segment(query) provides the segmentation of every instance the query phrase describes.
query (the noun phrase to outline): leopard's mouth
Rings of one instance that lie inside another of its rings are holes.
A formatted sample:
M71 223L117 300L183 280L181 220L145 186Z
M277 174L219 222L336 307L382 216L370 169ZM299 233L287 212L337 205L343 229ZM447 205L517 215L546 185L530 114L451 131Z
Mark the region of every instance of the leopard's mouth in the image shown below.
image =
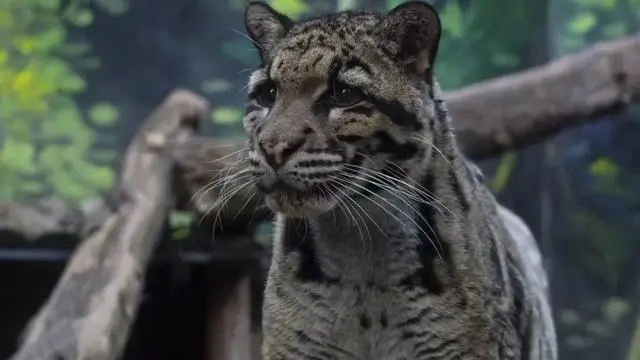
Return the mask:
M256 184L256 188L266 196L289 197L300 199L310 198L327 197L332 193L331 189L336 190L342 187L338 181L334 180L328 180L322 183L318 183L307 186L303 189L301 189L287 183L283 180L278 180L270 185Z
M327 182L311 185L302 190L292 186L283 181L279 180L272 185L267 187L263 185L256 186L260 192L264 194L265 203L272 211L282 213L292 217L304 217L317 215L333 209L340 201L338 197L343 190L339 189L344 186L336 182Z

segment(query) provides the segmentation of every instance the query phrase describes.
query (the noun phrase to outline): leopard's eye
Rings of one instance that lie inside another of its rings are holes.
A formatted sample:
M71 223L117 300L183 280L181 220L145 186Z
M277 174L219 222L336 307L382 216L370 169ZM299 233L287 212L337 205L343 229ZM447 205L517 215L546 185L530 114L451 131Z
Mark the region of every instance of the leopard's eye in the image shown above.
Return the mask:
M337 81L331 90L329 101L331 106L340 107L345 107L354 105L364 100L364 95L362 91L355 87L338 82Z
M252 95L256 101L260 106L267 107L271 107L275 102L277 94L277 89L275 83L269 80L259 85Z

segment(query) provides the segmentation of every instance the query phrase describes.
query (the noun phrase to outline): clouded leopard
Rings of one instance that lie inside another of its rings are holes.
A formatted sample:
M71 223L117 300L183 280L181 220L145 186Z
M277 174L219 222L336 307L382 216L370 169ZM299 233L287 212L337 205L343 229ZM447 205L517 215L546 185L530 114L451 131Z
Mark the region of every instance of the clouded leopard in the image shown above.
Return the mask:
M556 341L547 292L546 275L540 263L540 253L528 229L520 219L499 205L483 182L481 172L460 153L441 91L433 73L441 32L439 16L429 4L409 1L386 13L346 11L296 23L264 3L252 2L245 11L245 28L260 54L261 66L250 76L249 97L243 124L248 135L245 171L276 215L273 259L266 286L263 320L263 353L265 360L350 360L557 359Z

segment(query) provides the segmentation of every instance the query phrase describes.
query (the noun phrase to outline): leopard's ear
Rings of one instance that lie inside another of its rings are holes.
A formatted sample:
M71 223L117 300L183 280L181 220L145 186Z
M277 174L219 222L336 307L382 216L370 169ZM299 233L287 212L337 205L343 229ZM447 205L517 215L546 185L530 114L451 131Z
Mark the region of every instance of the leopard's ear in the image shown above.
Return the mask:
M285 15L278 12L266 3L258 1L251 1L247 7L244 15L245 27L250 37L259 51L263 59L286 34L293 25L293 21Z
M434 7L427 3L418 1L409 1L397 6L388 13L378 26L377 33L380 38L396 57L397 61L408 66L417 73L430 77L437 53L441 34L441 23L437 12Z

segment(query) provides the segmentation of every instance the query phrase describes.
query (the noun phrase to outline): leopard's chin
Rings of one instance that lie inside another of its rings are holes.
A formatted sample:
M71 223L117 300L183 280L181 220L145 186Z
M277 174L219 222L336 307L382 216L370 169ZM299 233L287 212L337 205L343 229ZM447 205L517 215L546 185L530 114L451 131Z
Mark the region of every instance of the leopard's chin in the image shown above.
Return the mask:
M275 191L265 195L265 203L268 208L274 212L283 214L292 218L308 218L318 216L334 209L338 205L338 200L331 197L326 196L313 192L285 192Z

